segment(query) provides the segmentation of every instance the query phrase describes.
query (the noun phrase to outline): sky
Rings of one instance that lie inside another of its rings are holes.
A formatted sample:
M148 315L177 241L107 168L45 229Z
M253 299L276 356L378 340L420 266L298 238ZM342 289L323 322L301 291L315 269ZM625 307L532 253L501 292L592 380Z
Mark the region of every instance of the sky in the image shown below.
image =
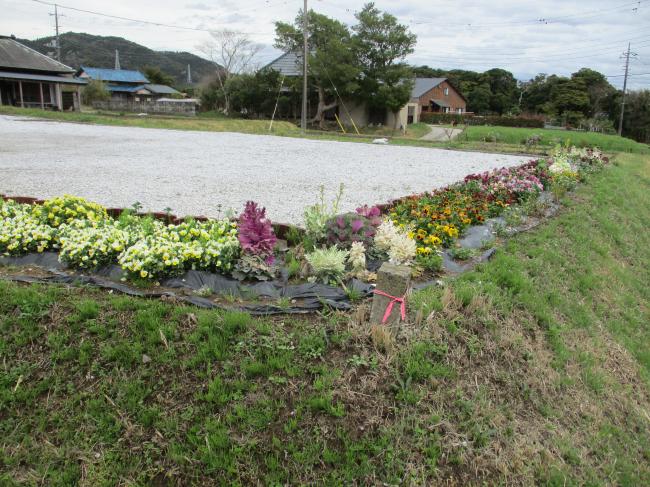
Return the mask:
M408 59L409 63L447 69L455 68L482 71L495 67L510 70L519 80L527 80L539 73L569 75L582 67L589 67L607 75L614 86L622 88L624 67L622 56L630 41L634 54L630 66L629 89L650 88L650 0L583 0L579 1L541 0L444 1L440 0L376 0L376 7L395 16L419 37L415 51ZM263 46L256 61L260 67L281 54L273 46L274 21L293 21L303 5L303 0L113 0L60 0L59 7L61 32L73 31L108 36L120 36L156 50L188 51L200 55L199 46L210 39L209 30L228 29L247 33L253 41ZM0 0L0 34L32 39L52 35L54 30L53 6L34 0ZM365 2L352 0L309 0L309 8L351 25L355 22L354 13L362 8ZM76 11L67 7L173 26L154 25Z

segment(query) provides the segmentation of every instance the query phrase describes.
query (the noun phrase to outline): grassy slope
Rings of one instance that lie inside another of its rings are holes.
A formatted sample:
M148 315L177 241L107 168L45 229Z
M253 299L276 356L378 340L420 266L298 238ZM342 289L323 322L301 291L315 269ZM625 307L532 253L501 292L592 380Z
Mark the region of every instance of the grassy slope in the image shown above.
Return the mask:
M563 144L567 141L572 145L583 147L592 147L597 146L606 151L637 152L642 148L644 153L650 153L650 148L627 138L616 135L549 129L541 129L485 126L469 126L465 134L465 140L473 142L479 142L490 136L496 135L499 143L516 145L520 144L531 136L536 135L542 136L539 145L546 146L553 146L559 143Z
M647 485L650 480L650 313L648 309L650 273L650 160L628 155L618 157L621 164L591 178L559 216L531 233L515 236L489 263L449 283L447 289L421 292L411 299L411 317L400 342L388 355L375 351L359 313L265 319L111 295L98 291L0 283L0 349L3 371L0 375L0 479L3 483L109 485L137 483L158 485L279 483L376 484L381 482L432 485L448 478L451 484Z
M58 120L106 125L166 129L249 133L256 134L293 135L299 134L299 128L289 122L274 122L272 131L269 132L269 120L250 120L220 117L167 117L161 116L139 117L133 114L121 116L114 114L63 112L44 111L37 109L26 109L3 106L0 109L0 114L23 115Z
M309 130L306 135L302 135L298 127L292 123L284 121L276 121L273 125L273 130L269 133L269 121L228 118L214 112L200 113L198 117L192 118L157 116L139 117L132 114L126 115L91 113L66 113L0 106L0 114L23 115L66 121L108 125L185 130L222 131L313 138L311 139L368 143L377 137L391 136L390 144L425 147L437 147L475 151L538 154L544 154L557 143L564 143L567 139L577 146L597 146L609 151L617 151L650 154L650 148L646 145L618 136L555 130L529 129L502 127L468 127L467 132L454 141L436 142L419 140L428 130L426 124L412 124L405 135L386 127L364 129L360 136L353 133L343 134L336 131L325 131ZM520 142L535 134L542 134L541 143L535 147L527 147ZM497 142L485 142L483 138L497 134Z

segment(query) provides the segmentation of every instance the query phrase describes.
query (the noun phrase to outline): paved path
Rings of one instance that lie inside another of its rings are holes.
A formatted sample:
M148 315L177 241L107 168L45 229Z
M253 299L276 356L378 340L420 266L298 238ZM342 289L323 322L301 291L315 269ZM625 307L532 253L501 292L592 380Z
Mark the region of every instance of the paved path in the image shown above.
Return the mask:
M497 167L515 165L525 161L522 157L412 147L388 146L233 133L179 131L79 124L27 119L0 115L0 193L40 197L73 194L86 197L108 206L129 206L138 201L148 210L161 211L169 206L178 215L219 215L220 208L241 210L246 200L252 199L267 207L268 216L275 221L301 223L303 208L316 201L320 184L324 184L329 199L342 181L346 187L341 210L349 211L363 204L381 203L393 198L427 190L460 180L467 174Z
M428 125L430 132L420 138L421 140L438 141L448 141L458 136L462 131L462 129L447 128L434 125Z

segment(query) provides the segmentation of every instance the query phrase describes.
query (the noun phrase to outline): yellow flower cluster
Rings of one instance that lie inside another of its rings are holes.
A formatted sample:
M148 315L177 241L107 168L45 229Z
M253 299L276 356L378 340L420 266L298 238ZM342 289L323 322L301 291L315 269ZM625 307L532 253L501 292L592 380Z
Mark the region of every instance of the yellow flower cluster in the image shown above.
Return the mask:
M42 252L56 245L54 229L47 225L42 224L31 212L31 206L18 204L11 201L1 203L0 212L0 254L11 255L17 255L29 252Z
M129 232L119 228L119 224L111 219L96 226L82 221L77 221L70 224L64 224L59 227L60 260L74 266L81 268L94 268L114 262L125 248L129 246L132 236Z
M185 269L220 270L231 270L240 250L237 234L237 224L223 219L222 221L195 222L186 222L179 225L165 225L156 221L148 234L143 235L121 253L117 261L127 273L145 279L151 279L165 275L173 275Z
M90 202L83 198L69 195L65 195L62 197L58 197L47 200L41 205L35 205L33 208L34 214L40 218L43 222L55 228L65 223L71 223L76 220L87 220L91 222L96 223L106 220L108 216L104 207L96 203Z

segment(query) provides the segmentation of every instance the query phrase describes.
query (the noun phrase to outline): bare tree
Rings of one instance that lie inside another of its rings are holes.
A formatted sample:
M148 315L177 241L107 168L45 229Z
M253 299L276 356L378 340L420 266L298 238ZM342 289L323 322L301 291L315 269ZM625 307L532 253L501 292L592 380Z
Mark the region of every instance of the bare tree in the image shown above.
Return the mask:
M246 34L225 29L210 32L212 38L198 46L199 50L218 66L216 73L217 81L224 98L224 113L228 114L230 109L230 94L228 88L228 81L235 75L253 71L255 67L253 60L263 47L261 44L256 44L249 39Z

